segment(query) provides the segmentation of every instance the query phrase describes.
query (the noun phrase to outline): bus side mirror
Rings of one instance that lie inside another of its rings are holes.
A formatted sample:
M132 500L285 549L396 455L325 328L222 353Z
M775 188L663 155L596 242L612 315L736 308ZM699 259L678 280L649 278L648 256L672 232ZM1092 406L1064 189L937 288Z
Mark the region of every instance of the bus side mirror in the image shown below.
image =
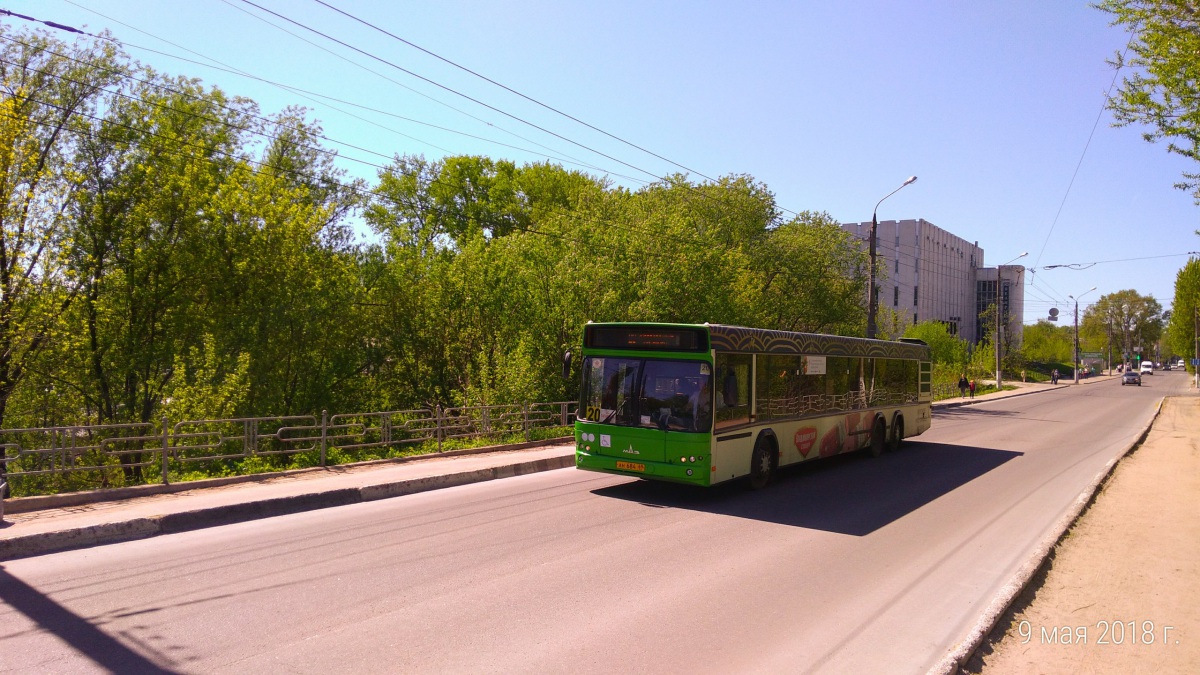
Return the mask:
M568 349L564 354L562 358L562 379L569 379L570 377L572 358L572 354Z

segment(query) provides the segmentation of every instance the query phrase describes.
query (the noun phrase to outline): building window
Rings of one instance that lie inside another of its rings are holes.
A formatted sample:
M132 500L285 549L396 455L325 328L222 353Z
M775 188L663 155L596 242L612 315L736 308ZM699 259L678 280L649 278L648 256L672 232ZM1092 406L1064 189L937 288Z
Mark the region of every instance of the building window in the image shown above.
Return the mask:
M899 275L899 261L898 256L895 262L895 273Z
M913 304L915 308L918 304L918 287L914 285L913 300Z
M894 289L893 304L894 307L898 307L899 291L899 287L895 285Z

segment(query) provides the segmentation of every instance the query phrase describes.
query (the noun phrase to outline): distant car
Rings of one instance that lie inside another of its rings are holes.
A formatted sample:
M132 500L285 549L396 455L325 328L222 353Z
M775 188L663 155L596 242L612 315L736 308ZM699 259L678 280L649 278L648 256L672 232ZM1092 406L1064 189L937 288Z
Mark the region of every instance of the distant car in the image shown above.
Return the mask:
M1130 369L1125 371L1122 375L1122 386L1129 384L1135 384L1139 386L1141 385L1141 374Z
M1142 361L1140 368L1140 373L1153 375L1154 364L1148 361Z

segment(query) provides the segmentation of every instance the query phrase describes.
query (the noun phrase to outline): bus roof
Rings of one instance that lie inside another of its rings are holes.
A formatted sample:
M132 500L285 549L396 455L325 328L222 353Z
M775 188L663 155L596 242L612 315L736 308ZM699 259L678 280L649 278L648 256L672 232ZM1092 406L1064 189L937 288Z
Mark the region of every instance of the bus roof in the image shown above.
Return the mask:
M711 348L725 352L823 355L924 360L930 360L930 348L919 340L892 341L820 334L783 331L714 324L639 323L631 322L589 323L584 335L593 335L596 328L623 328L646 330L660 329L669 331L675 329L685 333L694 333L698 329L705 329L710 336Z
M719 351L787 354L820 354L824 355L925 360L930 358L930 349L922 343L902 342L822 334L804 333L721 325L709 325L712 347Z

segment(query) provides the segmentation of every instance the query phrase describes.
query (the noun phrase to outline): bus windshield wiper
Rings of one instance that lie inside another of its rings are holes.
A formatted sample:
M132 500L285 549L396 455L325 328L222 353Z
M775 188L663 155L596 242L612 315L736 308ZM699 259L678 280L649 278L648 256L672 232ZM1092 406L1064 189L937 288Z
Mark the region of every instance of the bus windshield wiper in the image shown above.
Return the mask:
M606 424L624 408L629 399L627 398L619 403L617 407L612 410L604 419L599 422L601 424Z

